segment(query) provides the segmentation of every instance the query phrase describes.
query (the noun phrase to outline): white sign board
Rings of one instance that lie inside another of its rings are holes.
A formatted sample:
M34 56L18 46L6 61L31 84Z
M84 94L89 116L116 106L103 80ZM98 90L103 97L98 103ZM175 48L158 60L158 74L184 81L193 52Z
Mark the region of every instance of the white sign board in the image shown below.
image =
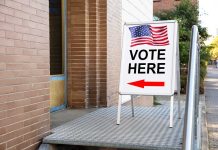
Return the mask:
M178 25L176 21L161 21L157 22L154 22L142 24L125 24L124 26L122 54L121 70L120 77L120 86L119 91L121 95L173 95L174 93L176 83L176 64L177 56L176 52L178 48Z

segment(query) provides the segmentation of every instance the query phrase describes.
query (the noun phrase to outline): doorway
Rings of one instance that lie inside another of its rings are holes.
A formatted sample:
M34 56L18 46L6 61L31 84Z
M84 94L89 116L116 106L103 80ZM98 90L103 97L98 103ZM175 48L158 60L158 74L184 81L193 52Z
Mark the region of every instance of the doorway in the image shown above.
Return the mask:
M66 86L65 87L66 82L65 61L65 53L66 49L65 44L65 30L63 30L64 26L65 26L63 20L64 11L62 6L63 6L65 0L49 0L49 13L50 41L50 111L52 112L66 108L66 94L65 90Z

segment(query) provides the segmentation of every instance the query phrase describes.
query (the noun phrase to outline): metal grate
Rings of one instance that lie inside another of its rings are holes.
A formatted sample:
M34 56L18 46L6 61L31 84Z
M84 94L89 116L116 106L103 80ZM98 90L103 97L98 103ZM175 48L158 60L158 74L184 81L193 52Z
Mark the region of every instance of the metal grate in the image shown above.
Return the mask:
M122 121L120 125L116 125L116 117L117 107L103 108L67 123L63 125L52 130L53 134L52 134L43 139L43 143L73 145L94 146L107 147L120 148L137 149L162 150L164 149L171 150L181 149L182 136L183 122L183 118L178 120L177 112L177 108L174 109L174 128L169 128L169 105L162 105L155 107L135 107L135 116L133 119L131 116L131 107L127 106L122 107L121 119ZM184 113L184 103L182 109L182 117Z

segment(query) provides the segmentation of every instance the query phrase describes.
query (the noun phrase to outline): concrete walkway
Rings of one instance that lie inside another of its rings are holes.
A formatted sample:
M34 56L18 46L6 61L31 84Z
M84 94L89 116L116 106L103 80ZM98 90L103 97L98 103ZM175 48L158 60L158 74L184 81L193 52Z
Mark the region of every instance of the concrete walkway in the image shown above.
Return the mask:
M51 127L52 129L61 125L65 123L76 119L80 117L96 110L98 109L96 108L90 108L88 109L67 109L54 112L51 113Z
M206 109L207 115L206 113L207 125L209 141L209 149L212 150L218 150L218 68L215 68L215 66L209 66L208 69L207 76L205 82L205 95Z

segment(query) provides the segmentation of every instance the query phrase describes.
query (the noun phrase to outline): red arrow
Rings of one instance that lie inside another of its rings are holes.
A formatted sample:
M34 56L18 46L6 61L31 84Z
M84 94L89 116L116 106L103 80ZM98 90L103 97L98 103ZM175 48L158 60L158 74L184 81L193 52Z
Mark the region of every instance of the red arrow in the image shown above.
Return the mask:
M142 88L144 88L144 86L164 86L165 84L165 82L160 82L154 81L156 82L152 81L149 81L139 80L137 81L136 81L128 83L128 84Z

